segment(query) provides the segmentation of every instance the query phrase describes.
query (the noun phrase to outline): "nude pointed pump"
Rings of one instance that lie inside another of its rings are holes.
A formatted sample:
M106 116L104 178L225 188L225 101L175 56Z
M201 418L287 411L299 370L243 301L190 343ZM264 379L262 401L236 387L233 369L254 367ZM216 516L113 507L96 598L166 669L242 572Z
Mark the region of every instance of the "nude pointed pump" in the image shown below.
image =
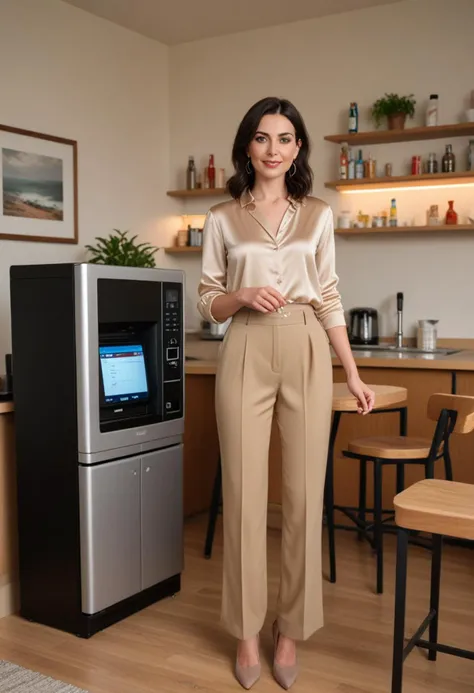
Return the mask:
M287 690L291 688L296 681L299 671L297 662L296 664L289 666L282 666L276 662L277 647L280 633L279 632L276 620L273 624L274 651L273 664L273 675L275 679L283 689Z
M261 663L252 666L244 667L238 662L238 655L236 656L235 671L235 675L238 681L244 689L249 690L259 679L261 675ZM257 645L259 645L259 636L257 636Z

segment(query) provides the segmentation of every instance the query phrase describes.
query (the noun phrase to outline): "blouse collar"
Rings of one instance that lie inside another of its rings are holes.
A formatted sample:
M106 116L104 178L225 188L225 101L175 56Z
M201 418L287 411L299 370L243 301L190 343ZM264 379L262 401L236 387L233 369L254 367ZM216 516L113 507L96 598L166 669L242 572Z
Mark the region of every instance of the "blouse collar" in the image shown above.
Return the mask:
M240 204L242 208L246 207L250 204L255 203L255 199L250 189L246 189L242 194L240 198ZM295 200L291 195L288 195L287 198L291 206L296 210L300 206L306 206L305 200L299 201Z

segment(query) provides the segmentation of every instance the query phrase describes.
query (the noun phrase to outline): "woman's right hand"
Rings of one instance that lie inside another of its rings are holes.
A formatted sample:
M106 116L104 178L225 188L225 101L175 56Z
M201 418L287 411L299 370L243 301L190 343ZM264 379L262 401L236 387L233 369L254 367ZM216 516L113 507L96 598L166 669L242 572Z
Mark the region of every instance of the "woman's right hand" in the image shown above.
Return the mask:
M276 290L269 286L265 287L251 288L242 288L237 291L237 299L241 305L263 313L273 312L286 305L284 297Z

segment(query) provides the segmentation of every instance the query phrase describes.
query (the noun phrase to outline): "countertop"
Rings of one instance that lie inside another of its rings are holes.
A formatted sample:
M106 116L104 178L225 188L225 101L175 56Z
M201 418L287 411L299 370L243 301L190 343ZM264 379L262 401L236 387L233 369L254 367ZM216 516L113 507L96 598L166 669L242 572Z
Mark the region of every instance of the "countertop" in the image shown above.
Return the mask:
M423 354L379 352L368 349L364 351L357 350L353 352L358 368L370 367L375 368L422 369L458 371L474 371L474 349L461 349L457 353L448 355L440 354ZM186 335L186 362L185 367L186 375L216 375L218 354L222 341L203 340L195 335ZM14 411L14 402L0 402L0 415ZM333 354L333 366L341 366L338 358Z
M358 368L370 367L377 368L422 369L460 371L474 371L474 349L461 349L457 353L448 355L440 354L397 353L372 351L368 350L364 351L357 350L353 352ZM218 354L221 341L200 340L196 335L188 335L186 339L186 375L216 375ZM339 361L333 352L333 366L341 366Z

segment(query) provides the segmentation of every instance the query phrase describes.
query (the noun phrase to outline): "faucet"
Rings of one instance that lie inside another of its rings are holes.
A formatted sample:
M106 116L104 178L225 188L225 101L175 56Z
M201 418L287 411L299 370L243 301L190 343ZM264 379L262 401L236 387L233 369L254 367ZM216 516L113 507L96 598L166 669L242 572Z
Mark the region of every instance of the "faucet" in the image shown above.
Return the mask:
M402 292L397 292L397 309L398 325L396 335L396 348L400 348L403 347L403 305L404 297Z

